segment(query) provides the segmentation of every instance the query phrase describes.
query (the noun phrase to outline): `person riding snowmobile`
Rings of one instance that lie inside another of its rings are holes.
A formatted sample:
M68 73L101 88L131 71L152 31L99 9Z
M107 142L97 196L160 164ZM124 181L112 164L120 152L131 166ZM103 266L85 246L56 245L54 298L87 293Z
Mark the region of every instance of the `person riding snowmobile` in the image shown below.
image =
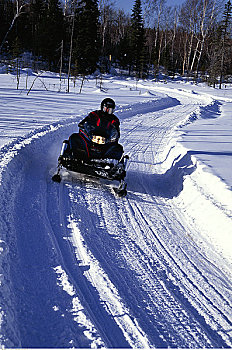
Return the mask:
M62 179L62 169L64 168L69 172L87 175L98 178L102 178L112 181L119 181L118 187L113 187L114 192L120 197L127 195L127 183L125 182L126 172L129 156L124 154L122 145L118 143L120 135L120 123L118 118L113 114L115 107L115 103L111 98L106 98L101 103L101 109L92 112L78 124L79 128L79 133L73 133L68 140L64 140L58 160L57 172L52 176L52 180L59 183Z
M101 103L101 109L99 110L93 111L78 124L79 129L79 133L75 133L70 136L69 141L70 149L74 157L87 161L91 159L98 158L107 159L105 158L120 160L123 153L123 147L118 142L120 135L120 120L113 114L115 107L115 102L110 98L105 98ZM110 139L110 142L104 141Z

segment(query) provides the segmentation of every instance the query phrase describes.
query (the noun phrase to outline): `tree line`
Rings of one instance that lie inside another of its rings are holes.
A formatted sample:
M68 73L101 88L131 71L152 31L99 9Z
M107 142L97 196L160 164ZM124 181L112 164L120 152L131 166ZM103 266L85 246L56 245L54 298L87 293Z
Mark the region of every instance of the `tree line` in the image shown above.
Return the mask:
M76 76L85 76L94 72L98 69L101 73L109 72L112 67L116 67L127 74L142 78L152 75L158 78L161 70L169 76L177 74L197 77L204 76L210 85L222 84L232 77L232 6L230 0L186 0L181 7L167 6L165 0L135 0L130 16L122 10L117 10L109 0L0 0L0 60L5 61L11 61L21 65L26 51L31 58L31 66L35 69L45 69L62 72Z

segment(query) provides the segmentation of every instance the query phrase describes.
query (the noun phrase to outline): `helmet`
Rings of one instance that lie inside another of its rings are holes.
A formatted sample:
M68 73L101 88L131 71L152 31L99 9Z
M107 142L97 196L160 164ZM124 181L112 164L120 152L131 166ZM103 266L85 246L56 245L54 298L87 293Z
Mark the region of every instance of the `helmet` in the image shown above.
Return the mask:
M105 112L109 114L112 114L115 108L115 103L113 99L109 98L105 98L101 103L101 109L104 113Z

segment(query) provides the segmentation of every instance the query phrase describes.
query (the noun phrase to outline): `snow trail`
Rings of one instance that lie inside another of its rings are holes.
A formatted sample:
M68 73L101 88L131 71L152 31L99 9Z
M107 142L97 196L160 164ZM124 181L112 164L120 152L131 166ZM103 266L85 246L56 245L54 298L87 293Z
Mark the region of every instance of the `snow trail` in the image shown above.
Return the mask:
M122 131L122 143L131 160L128 172L128 197L121 199L115 197L110 185L101 180L94 181L87 177L72 179L67 173L62 184L52 183L51 178L62 140L72 133L75 123L67 121L48 126L2 149L0 207L3 214L0 222L2 230L5 234L2 244L4 250L4 242L9 248L2 257L1 263L8 268L7 274L10 280L0 305L3 313L2 342L5 346L24 347L129 347L136 348L163 347L195 348L212 347L232 347L231 332L231 284L227 275L227 263L222 270L216 263L216 259L222 260L210 246L206 255L204 248L195 239L199 234L200 227L190 218L186 219L177 197L184 192L185 177L194 178L198 166L192 154L176 152L176 127L199 112L200 105L207 105L213 101L209 98L202 99L198 96L189 103L188 96L182 96L170 91L170 96L153 102L128 106L125 110L121 109Z
M140 115L140 123L135 120L136 130L133 126L133 133L125 130L127 136L125 147L136 147L137 159L133 159L128 176L129 195L123 200L116 201L108 194L96 193L97 185L87 183L84 187L78 185L70 187L72 200L75 205L75 218L78 214L79 231L83 233L83 239L90 250L105 268L111 280L120 292L140 326L147 320L145 327L147 336L153 346L162 347L174 346L185 347L197 347L222 346L231 341L227 333L230 329L230 321L231 298L226 288L221 294L214 285L214 278L227 280L226 276L221 274L220 270L215 271L212 282L207 271L212 271L212 265L199 252L198 264L194 262L196 254L196 247L189 236L185 236L194 229L181 223L163 196L168 193L166 187L170 188L174 183L183 190L183 176L188 173L181 169L181 177L164 176L164 182L159 181L157 191L152 188L158 184L150 169L155 157L153 150L166 145L170 128L164 127L166 121L158 127L167 131L154 136L154 129L148 128L150 135L145 135L145 129L142 124ZM134 144L130 137L134 138L135 133L140 127L145 140L149 140L148 144ZM87 215L82 216L80 205L95 214L91 220ZM144 174L146 170L154 180L147 181L148 175L144 178ZM120 275L115 271L109 272L112 266L120 271ZM170 189L168 198L172 198L174 190ZM216 332L215 329L228 329L224 332ZM152 147L152 140L158 141L157 145ZM183 163L188 170L191 164ZM117 248L113 248L115 239L117 243ZM217 305L223 306L223 312ZM132 171L133 167L137 167L136 171ZM179 285L181 280L184 288ZM102 232L107 227L107 233ZM139 283L139 288L133 287ZM146 123L145 115L142 120ZM97 275L93 279L96 283ZM149 331L148 324L152 325ZM151 120L151 114L147 117ZM100 201L103 195L104 201ZM174 116L174 127L176 121ZM126 281L130 281L129 286ZM207 272L207 278L204 277Z

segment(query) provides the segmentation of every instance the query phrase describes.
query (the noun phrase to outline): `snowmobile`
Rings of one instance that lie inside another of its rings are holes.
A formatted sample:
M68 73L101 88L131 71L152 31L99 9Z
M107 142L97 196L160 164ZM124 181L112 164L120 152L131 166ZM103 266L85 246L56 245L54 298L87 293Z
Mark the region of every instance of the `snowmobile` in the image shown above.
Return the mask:
M119 134L116 128L112 125L109 129L104 129L97 127L93 128L86 123L79 131L79 133L75 133L70 136L68 140L64 140L62 146L58 161L57 171L55 175L53 175L52 180L56 182L60 182L62 178L61 173L62 168L65 168L67 171L87 175L92 177L101 178L113 181L119 181L118 187L113 187L116 194L121 197L125 196L127 193L127 184L125 181L127 164L129 159L128 155L124 155L122 146L118 144Z

